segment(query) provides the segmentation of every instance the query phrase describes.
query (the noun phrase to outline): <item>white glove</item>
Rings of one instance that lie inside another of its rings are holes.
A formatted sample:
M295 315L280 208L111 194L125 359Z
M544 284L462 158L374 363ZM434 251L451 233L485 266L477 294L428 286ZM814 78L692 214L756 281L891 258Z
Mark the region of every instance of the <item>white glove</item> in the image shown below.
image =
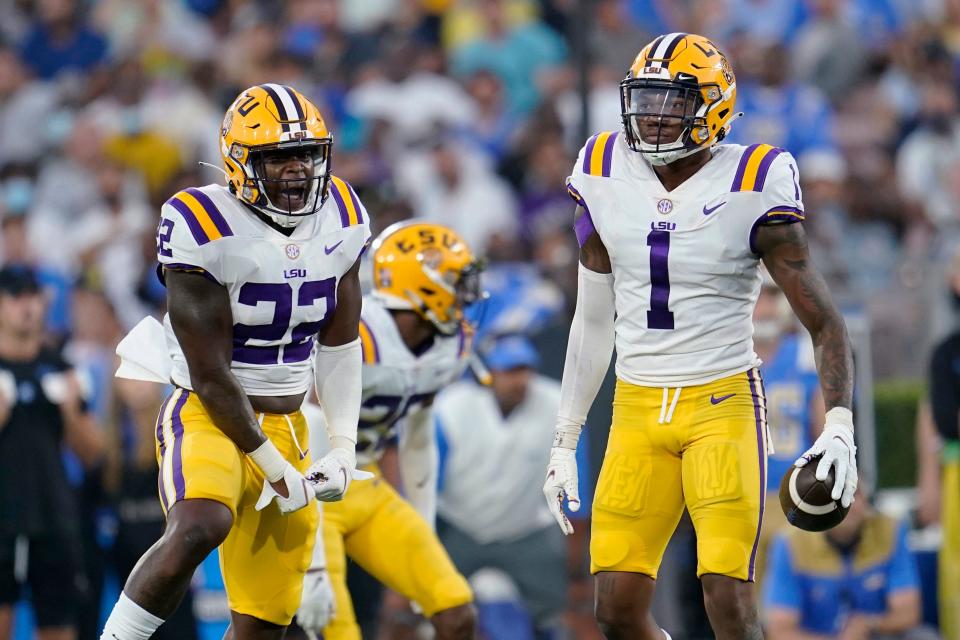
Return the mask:
M580 503L578 491L578 479L575 450L559 446L554 446L551 451L543 492L551 512L565 535L569 535L575 532L563 509L563 498L566 496L570 510L574 512L579 511Z
M351 480L362 480L374 477L372 473L355 469L356 459L355 454L347 449L338 447L333 449L320 459L309 467L305 475L312 486L316 499L327 502L341 501L349 486Z
M300 606L296 615L297 621L300 627L309 634L318 634L328 625L335 615L336 609L335 596L328 572L325 568L311 568L306 574Z
M296 511L312 503L315 498L313 488L304 476L288 462L283 470L282 480L287 488L288 497L284 498L274 489L269 481L265 479L261 494L254 508L259 512L268 506L271 502L276 501L281 513L285 515Z
M831 496L833 500L840 500L843 507L849 507L853 501L858 483L858 475L855 456L857 448L854 442L852 415L851 410L841 407L835 407L826 413L825 428L811 448L795 461L794 466L803 467L812 459L822 454L816 470L816 479L820 481L826 480L831 466L835 468L835 480Z

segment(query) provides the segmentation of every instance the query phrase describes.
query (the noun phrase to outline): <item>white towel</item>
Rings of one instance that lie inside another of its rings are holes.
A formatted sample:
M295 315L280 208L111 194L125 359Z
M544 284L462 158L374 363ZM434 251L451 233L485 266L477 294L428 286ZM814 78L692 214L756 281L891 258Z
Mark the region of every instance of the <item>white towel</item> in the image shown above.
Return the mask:
M173 364L167 349L164 326L154 318L149 316L142 320L121 340L116 349L116 353L121 359L121 363L115 377L169 384Z

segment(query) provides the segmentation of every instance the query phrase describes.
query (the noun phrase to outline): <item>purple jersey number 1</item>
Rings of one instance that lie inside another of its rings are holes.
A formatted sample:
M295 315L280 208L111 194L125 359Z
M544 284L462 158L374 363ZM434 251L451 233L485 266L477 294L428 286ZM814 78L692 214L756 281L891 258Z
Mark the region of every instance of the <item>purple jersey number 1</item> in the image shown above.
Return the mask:
M668 257L670 244L670 232L661 230L652 230L647 237L647 244L650 248L651 307L647 312L648 328L655 329L674 330L674 314L668 308L670 289Z

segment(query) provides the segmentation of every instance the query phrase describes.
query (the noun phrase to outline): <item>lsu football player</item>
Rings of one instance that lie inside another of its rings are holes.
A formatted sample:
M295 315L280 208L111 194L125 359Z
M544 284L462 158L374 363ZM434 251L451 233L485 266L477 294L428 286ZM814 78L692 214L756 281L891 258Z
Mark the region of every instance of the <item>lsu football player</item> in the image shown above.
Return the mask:
M568 180L568 190L577 205L574 225L580 248L578 301L570 332L558 424L543 492L563 530L573 532L560 507L564 494L578 506L574 453L583 423L616 347L616 387L611 431L592 511L591 570L597 575L596 616L607 638L658 639L668 637L651 618L650 605L663 552L685 506L691 515L698 539L698 568L713 629L718 639L762 639L753 593L754 563L764 504L767 446L765 397L752 344L752 311L760 286L758 267L761 259L813 339L827 413L823 433L795 464L801 466L822 453L816 473L821 478L835 468L834 497L849 505L857 483L851 402L853 379L852 353L844 324L810 258L801 222L804 216L796 164L790 153L766 144L721 145L735 116L736 81L727 59L713 42L697 34L671 33L658 37L641 50L620 86L623 129L594 135L584 145Z
M316 106L287 85L263 84L245 90L227 110L219 137L227 186L215 184L180 191L163 204L157 234L157 254L169 299L164 331L174 389L161 408L156 430L160 498L168 521L163 537L139 560L105 626L103 640L146 640L177 606L198 564L218 545L231 614L230 638L281 638L299 606L304 574L309 567L318 518L313 499L338 500L354 477L356 432L360 401L361 347L358 332L362 296L358 277L359 259L370 237L367 214L349 185L330 173L332 138ZM308 428L299 407L314 378L333 446L330 453L310 467Z
M431 404L436 393L462 376L471 353L471 327L463 320L463 308L481 297L480 274L482 266L458 233L440 224L400 222L384 230L372 244L373 290L364 297L360 327L363 358L361 407L357 449L359 463L376 477L371 481L356 484L342 502L324 504L313 564L307 575L297 623L306 630L322 634L326 640L360 640L361 636L346 583L347 556L384 584L417 604L434 626L438 640L473 639L475 620L470 587L454 566L434 533L438 464ZM381 477L377 463L387 446L397 438L401 477L406 500ZM324 449L323 430L312 429L311 449Z

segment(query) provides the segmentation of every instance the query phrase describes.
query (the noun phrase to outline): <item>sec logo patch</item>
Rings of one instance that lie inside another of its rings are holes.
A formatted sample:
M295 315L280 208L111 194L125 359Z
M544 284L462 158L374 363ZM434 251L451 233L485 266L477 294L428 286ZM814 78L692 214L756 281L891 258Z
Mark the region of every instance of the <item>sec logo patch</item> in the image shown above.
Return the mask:
M300 255L300 249L298 245L294 244L288 244L285 248L285 252L288 258L292 260L297 259Z
M672 212L674 206L671 200L664 198L658 201L657 205L657 209L660 214L666 215Z

